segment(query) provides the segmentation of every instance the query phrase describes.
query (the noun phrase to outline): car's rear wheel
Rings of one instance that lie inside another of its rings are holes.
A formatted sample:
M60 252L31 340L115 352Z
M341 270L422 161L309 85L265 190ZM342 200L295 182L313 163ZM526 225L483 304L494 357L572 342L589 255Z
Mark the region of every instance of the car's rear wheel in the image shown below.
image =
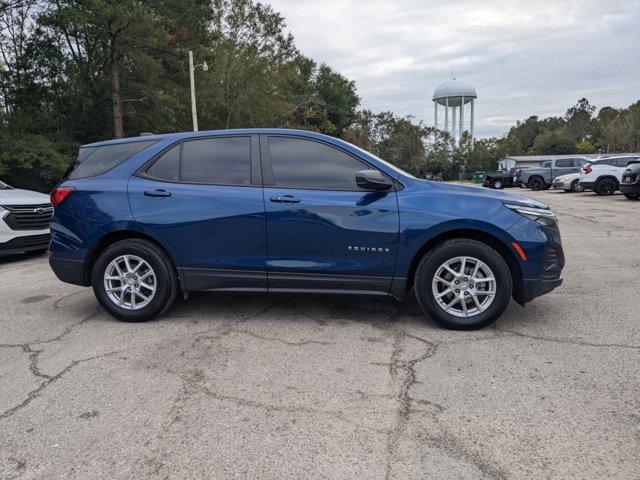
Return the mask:
M594 189L596 194L603 196L613 195L618 188L617 183L613 179L607 178L599 180L596 184Z
M498 179L492 182L492 188L495 189L502 189L503 187L503 181Z
M640 199L640 195L638 194L624 194L627 199L632 200L638 200Z
M429 251L422 259L416 271L414 282L417 300L425 313L434 318L436 322L447 328L461 330L470 330L485 327L501 316L509 303L512 293L512 280L509 268L499 253L484 243L470 239L455 239L446 241Z
M178 287L178 282L172 262L160 248L150 242L139 239L130 239L116 242L101 253L95 262L92 273L93 288L97 299L105 310L118 319L129 322L140 322L149 320L167 310L176 298Z
M542 190L545 186L545 184L542 178L538 177L533 177L535 178L530 179L528 185L531 190L537 191Z

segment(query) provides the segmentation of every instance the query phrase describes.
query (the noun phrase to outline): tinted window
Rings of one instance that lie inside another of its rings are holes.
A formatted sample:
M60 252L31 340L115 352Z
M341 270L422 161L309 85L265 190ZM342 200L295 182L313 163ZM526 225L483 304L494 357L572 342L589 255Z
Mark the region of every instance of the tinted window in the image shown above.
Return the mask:
M556 160L556 167L573 167L574 165L574 159L558 159L560 160Z
M87 148L81 148L75 166L69 176L70 179L76 179L94 176L104 173L125 161L140 151L154 143L155 139L151 141L145 141L116 144Z
M626 157L616 159L615 165L619 167L626 167L630 161L634 160L634 158Z
M182 181L190 183L199 183L233 185L251 185L251 177L250 137L220 137L187 141L183 143L182 162Z
M358 190L355 177L357 172L368 168L365 164L344 153L337 149L318 142L308 140L282 137L269 137L269 146L274 175L275 185L279 187L289 187L352 190Z
M612 159L605 159L607 160L602 160L593 162L592 165L613 165L613 163Z
M156 160L146 172L147 175L161 180L172 181L180 181L180 145L176 145Z

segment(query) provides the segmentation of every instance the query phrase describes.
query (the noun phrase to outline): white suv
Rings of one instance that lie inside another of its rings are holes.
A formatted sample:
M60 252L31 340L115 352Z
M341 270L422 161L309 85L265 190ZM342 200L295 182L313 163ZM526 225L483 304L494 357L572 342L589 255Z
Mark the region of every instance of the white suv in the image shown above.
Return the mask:
M586 190L592 190L599 195L612 195L619 189L619 185L622 180L622 176L625 169L630 161L639 159L640 157L636 156L618 156L599 159L593 161L585 165L580 172L579 185Z
M10 254L31 251L43 251L47 249L50 240L49 223L53 213L53 208L47 195L31 191L12 188L0 180L0 254Z

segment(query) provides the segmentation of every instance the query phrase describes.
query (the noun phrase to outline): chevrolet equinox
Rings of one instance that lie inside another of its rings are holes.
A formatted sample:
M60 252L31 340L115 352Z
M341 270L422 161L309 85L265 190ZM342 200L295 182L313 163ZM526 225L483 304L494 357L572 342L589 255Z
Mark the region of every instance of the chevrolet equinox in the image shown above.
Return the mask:
M545 204L518 195L472 187L432 182L416 178L372 154L341 140L312 132L280 129L244 129L143 136L89 144L81 148L76 162L51 194L54 213L51 225L50 264L60 281L91 287L103 308L121 321L146 321L166 311L180 292L185 297L192 291L314 292L389 295L402 301L412 290L424 312L446 328L475 330L491 323L503 313L511 298L522 305L560 285L564 258L556 216Z

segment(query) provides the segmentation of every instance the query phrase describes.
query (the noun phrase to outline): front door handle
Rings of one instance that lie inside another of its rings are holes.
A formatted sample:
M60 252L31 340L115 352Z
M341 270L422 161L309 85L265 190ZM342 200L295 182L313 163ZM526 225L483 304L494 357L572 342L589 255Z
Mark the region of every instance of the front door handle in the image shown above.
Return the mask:
M145 191L143 192L145 196L154 197L167 197L171 196L171 193L165 190L161 189L156 189L158 190L150 191Z
M301 200L290 195L283 195L285 196L272 197L270 198L271 202L287 204L299 203L300 201Z

